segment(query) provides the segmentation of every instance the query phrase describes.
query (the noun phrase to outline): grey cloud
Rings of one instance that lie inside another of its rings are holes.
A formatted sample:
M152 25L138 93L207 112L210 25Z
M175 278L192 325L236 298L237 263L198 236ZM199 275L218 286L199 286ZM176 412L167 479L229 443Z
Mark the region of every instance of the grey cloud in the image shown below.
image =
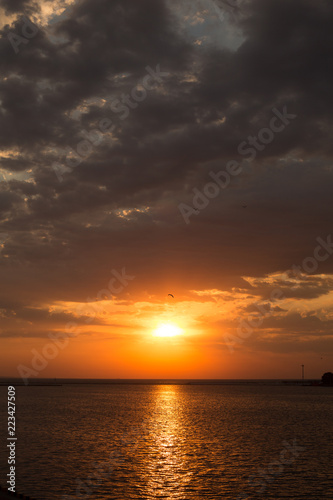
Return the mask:
M18 21L2 29L0 43L0 67L4 80L0 86L0 142L3 149L15 151L15 156L1 158L1 167L14 175L14 180L0 183L1 232L8 234L0 259L2 282L12 296L20 295L24 301L32 294L34 300L84 300L105 286L110 268L131 267L130 272L137 277L131 288L133 295L148 291L158 295L162 283L175 279L184 290L244 288L241 276L261 276L288 269L312 254L318 236L325 236L332 231L332 143L331 139L332 117L332 5L327 2L261 0L257 2L246 2L243 13L232 22L243 32L244 41L237 51L210 45L201 48L194 46L164 2L155 0L115 2L85 0L77 3L61 19L44 28L16 55L7 40L8 30L18 28ZM193 203L193 188L203 189L211 170L220 171L230 159L243 160L237 151L239 143L269 124L273 106L297 114L297 119L268 145L246 169L186 227L177 207L180 202ZM64 150L68 147L75 149L82 138L82 130L93 131L104 117L115 123L112 140L106 138L76 167L64 174L61 183L52 168L53 161L65 162ZM169 75L123 120L110 109L110 101L130 92L145 75L147 65L156 68L157 63ZM329 293L333 283L309 281L297 289L278 282L287 298L314 298ZM34 4L2 2L2 6L17 12ZM320 273L333 273L333 259L320 263ZM255 291L267 300L270 287L261 286ZM143 210L120 218L118 210Z

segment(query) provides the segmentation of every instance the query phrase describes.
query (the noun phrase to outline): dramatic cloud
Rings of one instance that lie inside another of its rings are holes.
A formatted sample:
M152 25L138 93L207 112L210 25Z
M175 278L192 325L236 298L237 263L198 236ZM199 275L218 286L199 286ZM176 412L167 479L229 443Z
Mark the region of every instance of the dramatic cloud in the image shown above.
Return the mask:
M231 333L257 300L268 304L272 314L246 344L253 349L268 343L265 334L275 332L269 343L269 350L279 352L279 339L284 342L284 336L302 338L302 331L317 336L330 334L332 307L326 302L332 291L333 260L328 242L320 254L329 253L312 268L318 236L326 241L332 231L332 150L333 6L328 0L243 0L233 7L226 2L209 0L174 2L170 0L143 0L17 1L1 0L0 63L1 74L0 91L0 272L2 287L0 304L13 303L10 314L4 304L2 337L39 336L70 321L86 322L86 314L78 315L65 305L100 300L99 291L107 288L112 270L125 271L136 278L117 295L117 301L126 300L124 319L98 315L85 329L91 333L108 324L111 332L117 324L130 326L133 316L138 331L146 325L140 302L153 304L148 314L157 315L163 308L165 296L172 289L183 304L192 303L188 311L197 327L206 324L209 332L206 341L221 345L224 329ZM281 288L284 299L280 305L269 299L272 289ZM301 266L302 277L289 276L293 266ZM238 170L223 187L229 167ZM187 206L187 221L179 205ZM293 312L291 303L305 309ZM213 178L221 180L212 188Z

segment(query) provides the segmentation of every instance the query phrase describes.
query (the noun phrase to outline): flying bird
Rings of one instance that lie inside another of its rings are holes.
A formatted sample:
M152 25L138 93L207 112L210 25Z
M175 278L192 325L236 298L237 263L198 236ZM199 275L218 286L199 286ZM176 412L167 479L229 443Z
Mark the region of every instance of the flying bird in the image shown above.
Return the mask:
M168 296L172 297L173 298L175 297L171 294L168 294Z

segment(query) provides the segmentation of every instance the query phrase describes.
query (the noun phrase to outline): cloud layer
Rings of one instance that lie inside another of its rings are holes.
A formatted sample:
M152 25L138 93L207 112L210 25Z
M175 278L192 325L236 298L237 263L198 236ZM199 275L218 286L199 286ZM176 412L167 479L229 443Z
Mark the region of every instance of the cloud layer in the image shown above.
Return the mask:
M51 307L61 302L84 303L89 296L92 301L109 280L111 270L125 268L136 279L118 300L127 299L130 306L150 297L156 307L172 289L184 300L197 300L190 291L216 290L236 294L240 302L231 313L230 331L235 328L243 301L267 300L268 277L286 272L313 254L317 237L326 238L332 231L332 42L333 7L329 1L296 0L292 1L270 0L242 1L234 11L223 2L204 1L178 6L172 1L148 0L49 2L1 0L0 63L1 67L0 100L1 155L0 160L1 272L3 315L7 318L0 335L6 337L25 336L22 326L31 321L37 333L65 319L66 311L52 318ZM293 310L288 301L308 301L305 310L312 310L312 300L324 299L332 290L333 258L320 262L318 270L296 287L284 281L285 304L262 327L284 336L329 334L331 307L316 302L314 313L306 317ZM242 172L186 224L178 207L181 202L193 208L194 193L211 181L210 172L220 173L232 159L242 165ZM284 108L297 117L268 143L259 142L254 160L239 152L239 145L264 136L276 109L282 113ZM22 36L28 32L25 16L29 16L37 31L14 49L10 34ZM279 351L279 338L273 338L268 349ZM213 335L221 339L221 325ZM208 315L205 322L215 321Z

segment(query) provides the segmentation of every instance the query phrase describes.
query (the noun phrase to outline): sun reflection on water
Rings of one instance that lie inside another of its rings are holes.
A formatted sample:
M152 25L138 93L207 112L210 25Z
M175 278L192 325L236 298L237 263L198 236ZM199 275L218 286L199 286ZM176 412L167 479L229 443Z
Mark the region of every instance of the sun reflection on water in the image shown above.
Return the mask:
M173 498L170 494L178 492L177 499L181 489L188 482L190 474L187 471L185 464L186 433L181 418L181 409L179 397L179 386L156 386L155 397L155 405L149 424L152 433L151 438L151 444L147 452L147 491L153 496L157 493L165 498Z

